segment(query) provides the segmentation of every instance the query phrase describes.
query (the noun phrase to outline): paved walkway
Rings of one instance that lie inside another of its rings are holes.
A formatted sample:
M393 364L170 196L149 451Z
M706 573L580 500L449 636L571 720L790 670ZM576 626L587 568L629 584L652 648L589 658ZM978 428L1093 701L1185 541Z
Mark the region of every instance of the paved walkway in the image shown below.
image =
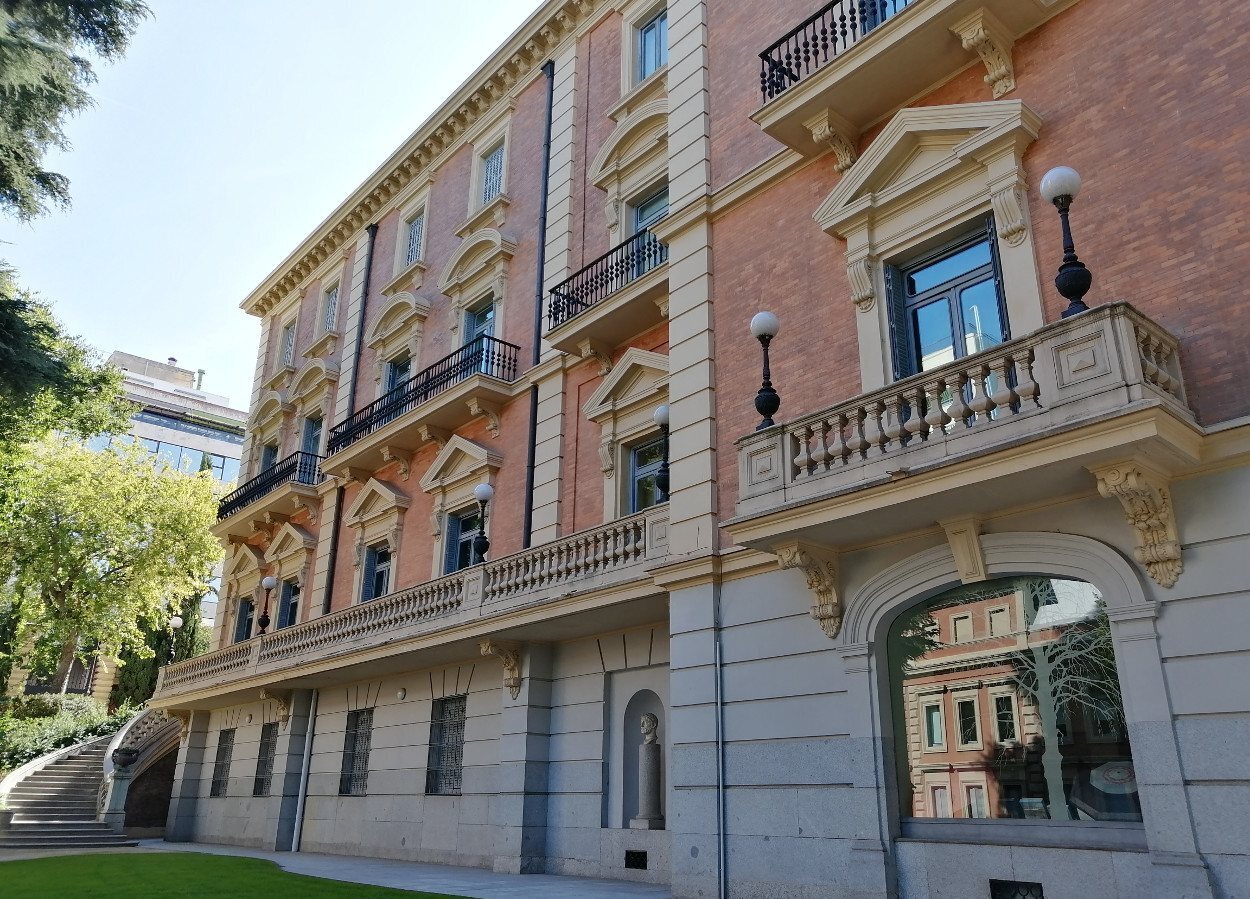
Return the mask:
M311 853L269 852L222 845L195 843L169 843L162 840L141 840L140 851L187 851L258 858L275 862L283 869L294 873L351 882L485 899L631 899L635 897L666 898L672 895L666 887L607 880L549 875L509 875L473 868L360 857Z

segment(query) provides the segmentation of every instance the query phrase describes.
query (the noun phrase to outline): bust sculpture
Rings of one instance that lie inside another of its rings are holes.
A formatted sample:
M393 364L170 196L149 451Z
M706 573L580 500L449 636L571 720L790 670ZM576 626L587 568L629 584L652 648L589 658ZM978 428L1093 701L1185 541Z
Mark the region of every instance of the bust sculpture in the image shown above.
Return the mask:
M657 743L658 737L657 731L659 722L657 716L651 713L644 713L641 717L641 729L645 744L653 744Z

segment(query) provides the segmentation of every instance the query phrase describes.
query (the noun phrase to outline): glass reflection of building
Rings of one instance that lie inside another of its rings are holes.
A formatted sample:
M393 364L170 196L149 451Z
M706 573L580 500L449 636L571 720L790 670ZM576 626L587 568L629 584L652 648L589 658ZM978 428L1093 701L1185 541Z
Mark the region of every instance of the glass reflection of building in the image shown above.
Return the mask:
M1050 818L1062 820L1142 821L1106 613L1098 593L1087 583L1038 577L1013 577L952 589L901 615L890 629L890 657L896 762L901 814L918 818Z

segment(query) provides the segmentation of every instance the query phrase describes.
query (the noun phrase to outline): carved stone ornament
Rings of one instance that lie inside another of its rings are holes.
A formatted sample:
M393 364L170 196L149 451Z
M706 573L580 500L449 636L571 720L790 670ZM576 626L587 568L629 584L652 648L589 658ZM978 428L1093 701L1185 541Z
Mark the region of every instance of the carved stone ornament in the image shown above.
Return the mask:
M1127 521L1136 531L1135 557L1147 570L1150 577L1162 587L1173 587L1183 569L1182 553L1167 477L1134 462L1127 462L1092 471L1097 478L1100 495L1118 499L1123 507Z
M980 538L981 528L981 521L974 517L945 520L938 522L945 532L961 581L966 584L988 580L988 575L984 553Z
M261 689L258 697L263 701L270 701L275 703L278 720L281 729L286 730L288 726L290 717L292 691Z
M309 500L303 497L296 495L293 499L293 506L297 514L302 511L306 513L309 525L316 525L318 521L320 503L316 500Z
M579 354L583 360L593 360L597 362L600 376L607 376L612 370L613 366L610 355L610 349L604 344L596 340L588 338L578 342Z
M503 686L509 689L510 694L513 699L517 699L522 686L521 665L521 648L520 644L489 639L485 639L480 642L480 651L482 656L494 656L500 659L504 668Z
M500 411L497 405L475 397L470 397L465 401L471 415L485 417L488 430L492 437L498 438L500 431Z
M847 267L848 278L851 286L851 298L860 313L866 313L872 310L875 304L875 287L874 282L875 260L871 256L867 256L849 263Z
M1024 211L1018 186L1013 185L996 191L991 194L991 200L998 237L1011 246L1017 246L1025 240L1027 229Z
M856 144L857 132L851 125L831 111L827 110L804 123L804 127L810 132L814 141L827 147L833 151L836 160L835 167L838 172L842 173L848 170L858 158L858 150Z
M818 621L822 629L828 637L833 638L839 634L842 625L843 609L838 590L839 568L837 551L827 547L800 541L774 546L779 566L783 570L798 568L807 578L807 586L816 596L810 610L811 617Z
M365 548L363 535L359 533L354 545L353 558L353 567L359 569L363 563Z
M167 713L180 722L180 733L179 737L180 743L185 743L190 732L192 713L191 709L168 709Z
M383 461L387 463L394 462L398 462L398 471L402 480L409 480L411 454L407 450L389 445L385 445L381 447L381 454Z
M1010 33L991 13L984 9L980 9L956 23L951 29L960 39L964 49L974 52L979 56L988 71L983 80L991 87L994 99L998 99L1016 87L1012 57L1013 39Z

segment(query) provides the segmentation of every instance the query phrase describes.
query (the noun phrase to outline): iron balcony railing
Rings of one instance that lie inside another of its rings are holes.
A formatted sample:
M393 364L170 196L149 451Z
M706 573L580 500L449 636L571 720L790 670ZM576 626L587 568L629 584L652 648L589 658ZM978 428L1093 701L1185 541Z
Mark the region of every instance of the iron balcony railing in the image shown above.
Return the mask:
M308 452L297 452L276 463L240 486L220 501L217 518L219 522L286 483L296 483L314 486L323 479L318 467L322 457Z
M332 429L328 443L328 454L334 454L419 406L445 390L475 374L482 374L504 381L515 380L520 347L484 334L403 382Z
M649 230L643 229L625 241L611 249L564 281L552 288L549 313L550 328L555 328L594 306L625 286L668 260L668 248Z
M840 53L844 53L862 37L916 0L834 0L759 54L761 62L760 79L763 102L768 102L822 67Z

